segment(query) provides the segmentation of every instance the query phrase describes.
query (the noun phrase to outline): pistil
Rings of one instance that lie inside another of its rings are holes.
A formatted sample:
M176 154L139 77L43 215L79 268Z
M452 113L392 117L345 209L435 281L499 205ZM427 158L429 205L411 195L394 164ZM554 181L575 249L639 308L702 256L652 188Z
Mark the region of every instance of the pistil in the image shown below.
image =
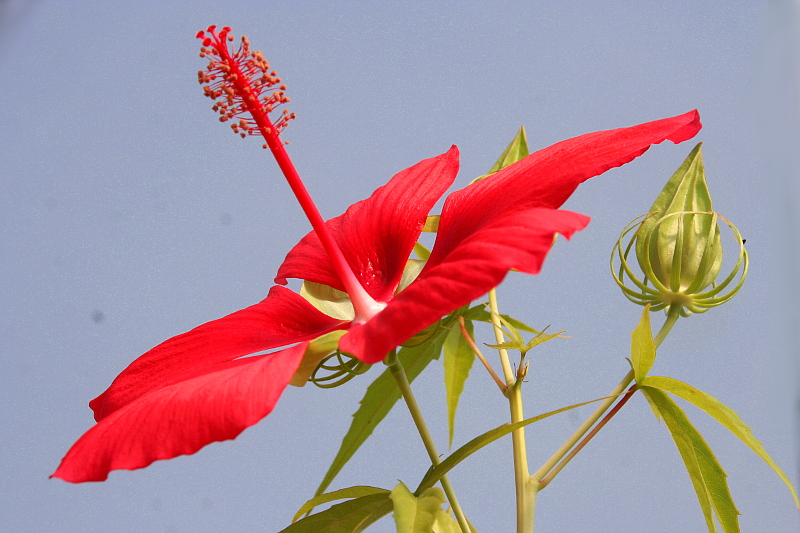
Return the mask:
M207 70L198 72L199 82L204 85L205 95L216 101L213 109L219 113L221 122L233 120L232 130L243 138L249 135L261 135L266 142L263 147L269 148L333 264L353 304L355 315L354 324L366 322L385 307L385 303L375 301L364 288L349 265L301 179L285 148L285 144L279 137L281 131L295 115L284 109L274 123L269 116L277 107L290 101L285 95L286 87L259 51L251 52L247 38L243 35L241 46L234 52L228 48L228 42L235 40L229 27L222 28L217 34L216 26L211 26L205 31L198 32L197 37L203 39L200 55L210 59Z

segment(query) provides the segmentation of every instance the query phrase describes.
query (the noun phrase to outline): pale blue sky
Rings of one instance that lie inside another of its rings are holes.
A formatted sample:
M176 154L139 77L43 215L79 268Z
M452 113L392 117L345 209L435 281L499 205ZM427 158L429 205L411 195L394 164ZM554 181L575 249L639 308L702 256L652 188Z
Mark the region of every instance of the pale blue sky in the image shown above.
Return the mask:
M285 132L291 154L325 217L338 215L399 171L456 143L462 152L458 188L487 170L520 126L525 124L532 150L589 131L626 126L700 109L708 184L717 210L735 222L746 239L752 262L750 276L740 294L724 307L678 322L652 372L690 382L735 408L780 465L798 482L795 282L790 282L798 187L796 46L788 34L798 10L788 2L660 2L604 1L388 3L350 2L193 2L59 2L5 2L0 55L0 516L8 531L279 531L313 492L338 447L365 388L378 374L377 369L334 391L289 388L272 415L237 438L139 471L113 473L107 482L77 485L47 479L71 444L94 422L87 406L135 356L174 335L263 299L286 252L309 228L273 161L256 140L241 141L218 123L195 78L203 65L194 34L210 24L229 25L262 50L287 83L297 118ZM568 243L559 241L539 277L511 275L500 289L501 307L534 326L564 329L574 338L535 351L527 387L526 414L535 414L607 394L626 372L629 337L641 310L623 298L607 270L610 251L625 223L647 210L664 183L694 145L657 145L636 162L585 183L565 206L593 217L590 226ZM537 532L704 532L706 526L673 442L641 397L636 397L540 497L537 507ZM798 531L800 516L778 476L708 416L686 408L726 468L745 532ZM331 487L365 484L391 488L401 479L412 486L426 470L426 457L405 410L398 406ZM482 533L510 530L514 511L510 440L503 440L478 453L451 476L466 512ZM475 366L457 420L455 446L507 420L507 407L486 375ZM441 366L436 362L413 384L442 450L447 447ZM578 417L567 414L530 427L530 462L538 466L576 426ZM393 531L387 520L370 531Z

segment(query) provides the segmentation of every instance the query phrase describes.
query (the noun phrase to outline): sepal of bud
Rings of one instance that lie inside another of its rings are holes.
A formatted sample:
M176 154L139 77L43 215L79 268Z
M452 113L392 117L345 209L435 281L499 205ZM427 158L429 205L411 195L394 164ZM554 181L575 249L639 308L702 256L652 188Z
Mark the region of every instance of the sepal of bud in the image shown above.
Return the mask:
M739 290L747 273L748 259L741 235L733 224L714 211L706 182L700 144L698 144L668 182L647 214L638 217L625 228L612 253L612 271L618 284L629 299L641 305L651 304L651 311L678 306L683 316L705 311L730 299ZM723 260L720 226L720 219L730 228L739 246L738 259L731 273L722 281L717 283ZM628 256L633 248L644 280L640 281L628 265ZM736 286L723 293L738 276ZM620 261L619 268L615 268L615 256ZM633 287L626 287L626 276ZM623 252L623 242L628 239Z

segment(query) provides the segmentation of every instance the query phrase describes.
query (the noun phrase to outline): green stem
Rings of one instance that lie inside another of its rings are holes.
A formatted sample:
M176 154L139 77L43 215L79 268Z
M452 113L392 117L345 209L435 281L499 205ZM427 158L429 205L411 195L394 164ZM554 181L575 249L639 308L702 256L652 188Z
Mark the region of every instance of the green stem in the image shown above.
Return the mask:
M512 432L512 441L515 478L517 533L533 533L535 504L538 487L530 478L526 449L525 432L523 427ZM524 420L524 416L521 389L523 381L517 379L512 369L506 349L499 349L500 358L507 386L506 394L510 405L511 422L515 423ZM496 290L492 289L488 292L491 317L497 344L502 344L505 340L500 321Z
M559 463L543 478L539 484L539 490L545 488L549 483L583 448L613 417L625 404L636 390L634 385L624 394L622 398L590 432L586 436L582 441L575 446L563 460Z
M499 311L496 292L496 289L491 289L488 294L489 298L489 305L491 313L491 319L497 344L502 344L505 340L501 322L499 316ZM506 384L510 388L515 384L516 380L506 349L498 349Z
M605 413L617 399L620 394L630 385L634 378L634 372L631 370L600 405L586 420L542 466L530 477L536 482L541 482L544 478L573 447L591 428Z
M609 415L573 453L569 451L578 443L606 412L623 392L634 381L634 373L631 369L622 380L602 403L558 450L531 476L531 480L537 483L540 489L549 484L556 475L610 419L627 401L634 391L628 391ZM672 305L668 312L667 319L654 339L654 345L658 348L674 326L680 316L680 305Z
M669 333L677 321L680 317L681 304L673 304L669 309L666 321L662 326L659 332L654 339L655 348L658 348Z
M434 442L425 422L418 404L412 391L404 368L394 352L387 358L386 363L400 390L431 461L435 467L441 462ZM471 533L471 529L456 497L448 478L444 476L440 481L460 528L463 533Z

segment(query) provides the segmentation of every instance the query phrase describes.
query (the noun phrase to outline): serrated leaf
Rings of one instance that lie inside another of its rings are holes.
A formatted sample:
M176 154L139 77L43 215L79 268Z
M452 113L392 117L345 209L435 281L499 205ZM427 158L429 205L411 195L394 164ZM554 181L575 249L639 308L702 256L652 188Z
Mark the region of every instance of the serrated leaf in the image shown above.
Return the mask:
M606 399L605 397L572 405L527 419L513 424L507 423L476 437L452 453L439 464L430 468L423 478L414 494L420 494L434 485L455 466L480 449L517 429L557 414L592 403Z
M641 386L642 393L650 396L651 404L656 406L673 438L686 467L698 498L709 532L716 533L713 514L715 514L725 533L739 533L738 512L729 491L725 473L708 445L679 406L664 392L655 387Z
M460 396L462 392L475 358L475 354L463 336L460 327L454 327L448 332L443 345L443 361L448 417L449 447L451 446L454 434L455 417ZM471 337L473 333L473 326L471 321L465 319L465 328Z
M372 433L375 428L385 417L401 396L395 380L387 368L367 389L358 409L333 461L314 496L319 496L325 491L347 462ZM450 329L442 327L436 335L425 342L413 347L404 347L398 351L398 356L405 369L409 382L413 381L428 364L439 356L445 336Z
M633 331L631 335L632 339L631 344L631 362L633 369L636 382L640 383L646 376L653 364L656 356L656 347L652 335L652 331L650 321L650 304L646 304L642 316L639 323Z
M795 489L787 475L781 470L768 454L761 443L753 435L751 430L732 409L728 407L712 396L681 381L666 377L650 376L643 381L647 386L669 392L691 403L708 414L729 430L749 447L773 469L789 488L798 509L800 509L800 500Z
M388 490L380 493L370 494L335 505L324 511L306 517L294 523L279 533L359 533L378 520L392 511L393 506Z
M353 499L374 494L389 493L388 489L384 489L368 486L355 486L344 488L317 496L307 501L297 512L292 519L293 523L297 521L300 517L315 507L323 504L342 499Z

